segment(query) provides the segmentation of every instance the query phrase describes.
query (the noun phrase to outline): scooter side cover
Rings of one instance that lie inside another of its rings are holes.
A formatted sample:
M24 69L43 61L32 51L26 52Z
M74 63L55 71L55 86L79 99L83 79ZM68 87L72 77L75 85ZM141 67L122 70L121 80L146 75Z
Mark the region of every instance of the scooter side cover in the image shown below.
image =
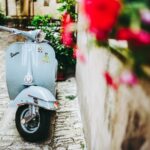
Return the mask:
M21 42L16 42L18 43L14 43L7 48L6 55L6 78L8 91L10 99L15 99L18 94L23 90L26 88L24 81L25 76L28 74L29 64L29 58L31 61L31 72L33 77L33 81L32 85L37 85L45 88L49 90L54 95L55 95L55 91L56 81L55 83L56 78L57 66L57 62L54 49L49 45L45 43L22 42Z
M25 89L19 94L17 96L13 102L12 106L13 105L20 105L31 104L36 105L43 108L50 110L54 110L55 109L53 104L56 100L52 93L48 90L45 88L37 86L31 86Z

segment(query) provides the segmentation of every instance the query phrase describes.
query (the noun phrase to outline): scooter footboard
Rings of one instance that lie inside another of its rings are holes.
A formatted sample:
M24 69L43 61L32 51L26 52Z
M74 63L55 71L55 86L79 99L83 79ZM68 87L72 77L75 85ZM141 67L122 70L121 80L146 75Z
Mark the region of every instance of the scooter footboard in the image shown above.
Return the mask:
M17 105L19 106L29 104L35 105L43 108L49 110L56 110L57 108L57 102L54 96L50 91L45 88L37 86L31 86L25 89L19 94L18 94L13 103L13 105Z

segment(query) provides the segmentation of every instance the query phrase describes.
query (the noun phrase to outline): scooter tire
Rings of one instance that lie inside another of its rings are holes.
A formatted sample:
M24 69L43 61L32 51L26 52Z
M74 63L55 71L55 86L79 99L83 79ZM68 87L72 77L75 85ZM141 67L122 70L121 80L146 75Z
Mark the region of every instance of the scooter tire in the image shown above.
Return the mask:
M31 142L39 142L44 140L48 138L50 129L50 111L40 108L39 109L40 121L38 129L33 133L29 133L24 130L21 124L21 115L24 110L28 108L28 105L24 105L26 106L22 106L18 108L16 113L15 120L16 126L19 133L24 140Z

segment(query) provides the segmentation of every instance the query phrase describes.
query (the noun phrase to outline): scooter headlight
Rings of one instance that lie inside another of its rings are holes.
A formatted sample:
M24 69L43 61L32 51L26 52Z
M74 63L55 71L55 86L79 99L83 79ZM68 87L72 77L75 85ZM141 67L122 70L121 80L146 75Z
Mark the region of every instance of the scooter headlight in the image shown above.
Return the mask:
M26 75L24 79L25 84L31 84L33 80L33 77L30 75Z
M42 32L44 31L39 30L39 32L37 34L35 40L36 38L36 42L40 42L44 41L45 37L46 37L46 33Z

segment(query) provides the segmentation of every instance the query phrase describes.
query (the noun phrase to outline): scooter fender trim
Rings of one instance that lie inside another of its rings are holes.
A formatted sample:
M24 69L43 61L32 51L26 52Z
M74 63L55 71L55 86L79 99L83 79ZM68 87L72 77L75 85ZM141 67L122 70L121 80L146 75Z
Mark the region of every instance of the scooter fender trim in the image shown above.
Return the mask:
M45 88L38 86L31 86L25 89L20 93L18 94L13 103L13 105L17 105L18 106L22 105L31 104L44 108L48 110L56 110L56 108L54 104L56 101L55 97L53 95L50 91Z

